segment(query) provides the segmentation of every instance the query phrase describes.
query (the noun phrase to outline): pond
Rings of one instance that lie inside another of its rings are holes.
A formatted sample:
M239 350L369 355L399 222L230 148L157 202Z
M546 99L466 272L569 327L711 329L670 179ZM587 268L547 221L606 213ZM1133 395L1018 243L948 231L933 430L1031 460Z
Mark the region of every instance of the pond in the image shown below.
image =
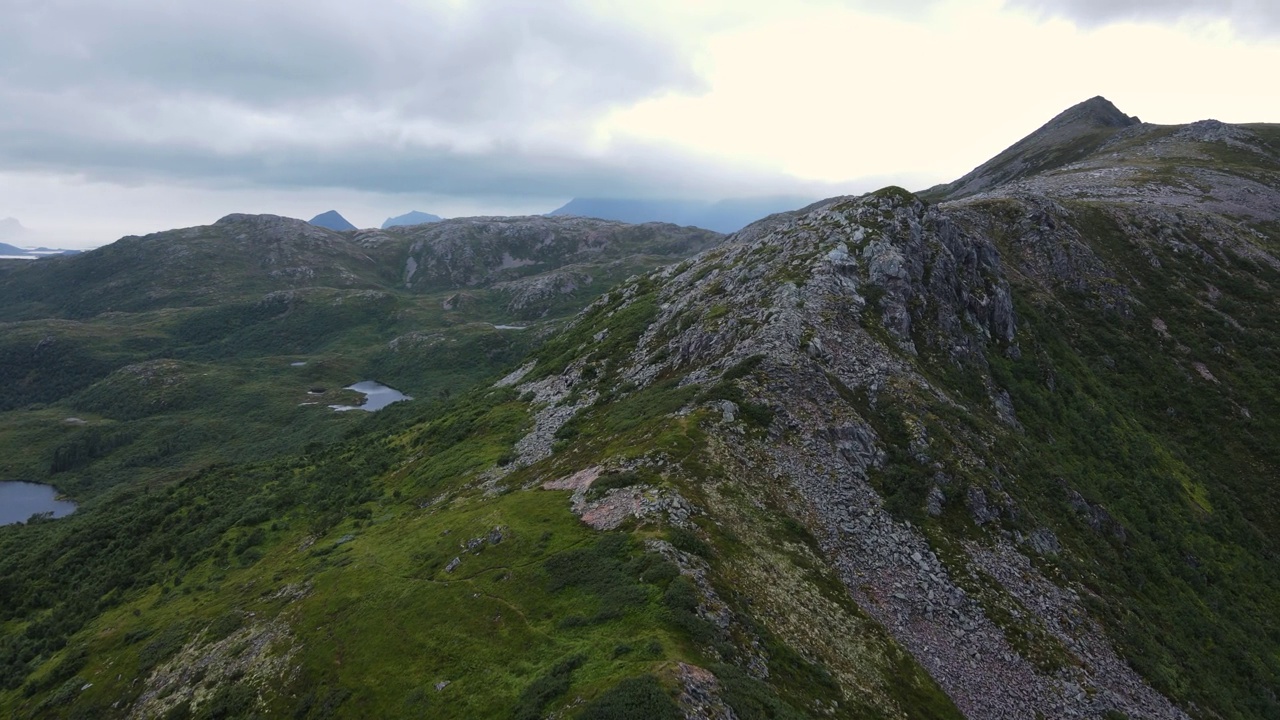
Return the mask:
M357 391L366 396L365 402L360 405L329 405L334 410L340 412L355 410L374 412L382 409L393 403L414 399L413 398L385 385L372 381L363 381L347 387L345 389Z
M54 518L65 516L75 511L77 506L74 502L57 499L57 491L53 486L27 482L5 481L0 483L0 525L6 525L25 522L33 515L43 513L51 513Z

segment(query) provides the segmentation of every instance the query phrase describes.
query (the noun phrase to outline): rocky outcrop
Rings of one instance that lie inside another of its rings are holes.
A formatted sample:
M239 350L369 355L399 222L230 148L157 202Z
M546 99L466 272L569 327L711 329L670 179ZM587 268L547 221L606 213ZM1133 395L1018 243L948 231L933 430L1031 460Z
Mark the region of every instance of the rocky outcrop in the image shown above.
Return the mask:
M769 408L773 418L764 436L742 432L738 405L715 403L713 439L725 474L739 482L787 486L797 499L789 510L807 524L858 605L909 651L969 718L1094 717L1112 711L1148 718L1182 718L1186 715L1130 670L1078 598L1082 590L1059 587L1040 575L1027 557L1062 552L1055 533L1043 527L1016 538L1000 527L1023 514L984 457L986 441L965 424L938 424L935 408L982 413L1011 432L1019 432L1015 409L988 372L988 354L1018 355L1018 324L1008 278L1012 272L1031 276L1046 287L1097 292L1104 306L1123 313L1131 301L1122 284L1072 224L1070 211L1048 199L1009 204L1002 216L978 212L977 206L931 207L903 190L890 189L859 198L840 198L754 226L696 260L659 272L659 317L642 339L621 375L638 386L679 372L687 383L713 384L725 369L757 357L756 370L737 380L751 400ZM951 502L960 503L993 543L943 548L916 526L890 511L879 479L890 471L929 478L919 511L940 516ZM971 390L937 382L938 367L972 377ZM1082 513L1110 533L1112 526L1086 505ZM995 245L1002 236L1017 255L1005 259ZM579 378L580 392L606 392ZM526 387L536 393L559 377Z
M570 296L591 285L593 281L591 266L569 266L533 277L497 283L492 289L508 296L506 310L515 317L528 318L543 316L549 309L552 302L562 296Z
M530 217L461 218L407 227L394 227L385 231L403 237L409 244L403 267L404 286L415 290L460 289L514 280L573 264L607 262L635 254L684 257L718 243L723 236L710 231L656 223L637 225L575 217ZM533 289L535 295L548 289L558 293L567 278L548 280L544 289ZM520 302L519 291L514 301Z

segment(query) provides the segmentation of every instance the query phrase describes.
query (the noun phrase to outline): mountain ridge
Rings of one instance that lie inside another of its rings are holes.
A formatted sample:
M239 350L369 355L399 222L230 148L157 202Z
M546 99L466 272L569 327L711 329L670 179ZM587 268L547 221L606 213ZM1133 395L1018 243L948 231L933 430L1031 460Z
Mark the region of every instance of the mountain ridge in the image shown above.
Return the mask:
M387 229L391 227L422 224L426 223L435 222L442 220L440 216L415 210L402 215L387 218L381 226L381 229Z
M723 233L735 232L754 221L771 214L791 209L810 201L802 197L767 197L729 199L712 202L691 200L648 200L613 198L575 198L565 205L550 212L548 216L573 215L634 223L660 222L699 227Z
M42 477L88 488L81 512L54 522L0 529L0 706L20 716L277 714L296 716L609 717L618 707L650 707L645 717L1268 718L1280 711L1280 342L1277 126L1139 125L1097 97L1063 113L943 193L894 188L829 199L759 219L731 235L578 218L462 218L408 228L335 233L279 218L237 217L150 240L156 248L229 241L255 263L289 248L334 247L377 270L374 290L325 286L273 292L240 311L165 305L136 314L29 318L7 325L20 375L4 391L33 387L26 364L77 358L69 333L101 332L121 355L145 348L149 358L114 370L86 390L16 406L0 418L60 469ZM341 417L304 449L153 476L147 489L96 488L89 482L122 454L120 475L148 470L164 453L118 432L216 398L216 387L199 383L232 361L243 372L255 343L278 343L301 315L308 342L320 327L337 346L265 344L266 377L297 389L233 403L303 420L304 379L285 380L295 357L325 382L360 371L423 385L408 402L366 418ZM524 332L499 329L519 292L549 292L564 304L533 307ZM580 274L612 273L605 293L558 294ZM178 312L185 355L165 360L158 338ZM0 293L47 272L0 275ZM74 411L89 427L59 424Z

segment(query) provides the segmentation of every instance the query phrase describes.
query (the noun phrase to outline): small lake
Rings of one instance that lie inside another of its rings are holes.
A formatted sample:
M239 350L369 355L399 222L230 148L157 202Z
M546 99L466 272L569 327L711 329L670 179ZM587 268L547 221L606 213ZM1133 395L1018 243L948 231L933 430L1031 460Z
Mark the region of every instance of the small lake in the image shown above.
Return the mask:
M357 391L365 395L366 399L364 403L358 406L340 405L329 405L334 410L340 412L355 410L374 412L382 409L393 403L414 399L413 398L385 385L371 381L363 381L347 387L345 389Z
M55 518L65 516L75 511L77 506L74 502L57 499L57 492L54 487L36 483L5 481L0 483L0 525L8 525L27 521L33 514L51 512Z

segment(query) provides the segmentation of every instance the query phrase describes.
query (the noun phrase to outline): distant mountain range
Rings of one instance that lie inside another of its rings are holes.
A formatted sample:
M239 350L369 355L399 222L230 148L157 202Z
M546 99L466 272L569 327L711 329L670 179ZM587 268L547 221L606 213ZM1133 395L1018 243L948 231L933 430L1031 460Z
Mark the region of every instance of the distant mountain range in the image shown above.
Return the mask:
M47 256L76 254L82 251L42 247L30 248L17 246L5 241L19 242L34 239L31 232L26 228L15 218L0 219L0 257L12 257L34 259Z
M654 222L697 227L723 233L734 232L755 221L776 213L798 209L812 203L815 198L795 196L770 196L707 201L666 199L662 200L607 198L577 198L545 215L550 216L573 216L638 224ZM386 218L381 229L439 222L444 218L434 214L415 210L398 216ZM310 224L338 231L356 230L355 226L334 209L311 218Z
M35 258L58 255L72 255L82 253L80 250L46 248L48 247L26 248L19 247L6 243L0 242L0 256L15 256Z
M389 218L382 224L381 228L385 229L393 227L409 226L442 221L442 217L432 214L419 211L412 211L399 216Z
M735 232L750 223L772 214L795 209L809 204L816 199L794 196L773 196L722 200L714 202L679 200L649 200L593 198L575 198L565 205L547 214L552 216L573 215L633 223L660 222L699 227L725 233Z
M320 214L312 218L309 223L316 226L337 231L346 231L358 229L335 210L331 210Z

